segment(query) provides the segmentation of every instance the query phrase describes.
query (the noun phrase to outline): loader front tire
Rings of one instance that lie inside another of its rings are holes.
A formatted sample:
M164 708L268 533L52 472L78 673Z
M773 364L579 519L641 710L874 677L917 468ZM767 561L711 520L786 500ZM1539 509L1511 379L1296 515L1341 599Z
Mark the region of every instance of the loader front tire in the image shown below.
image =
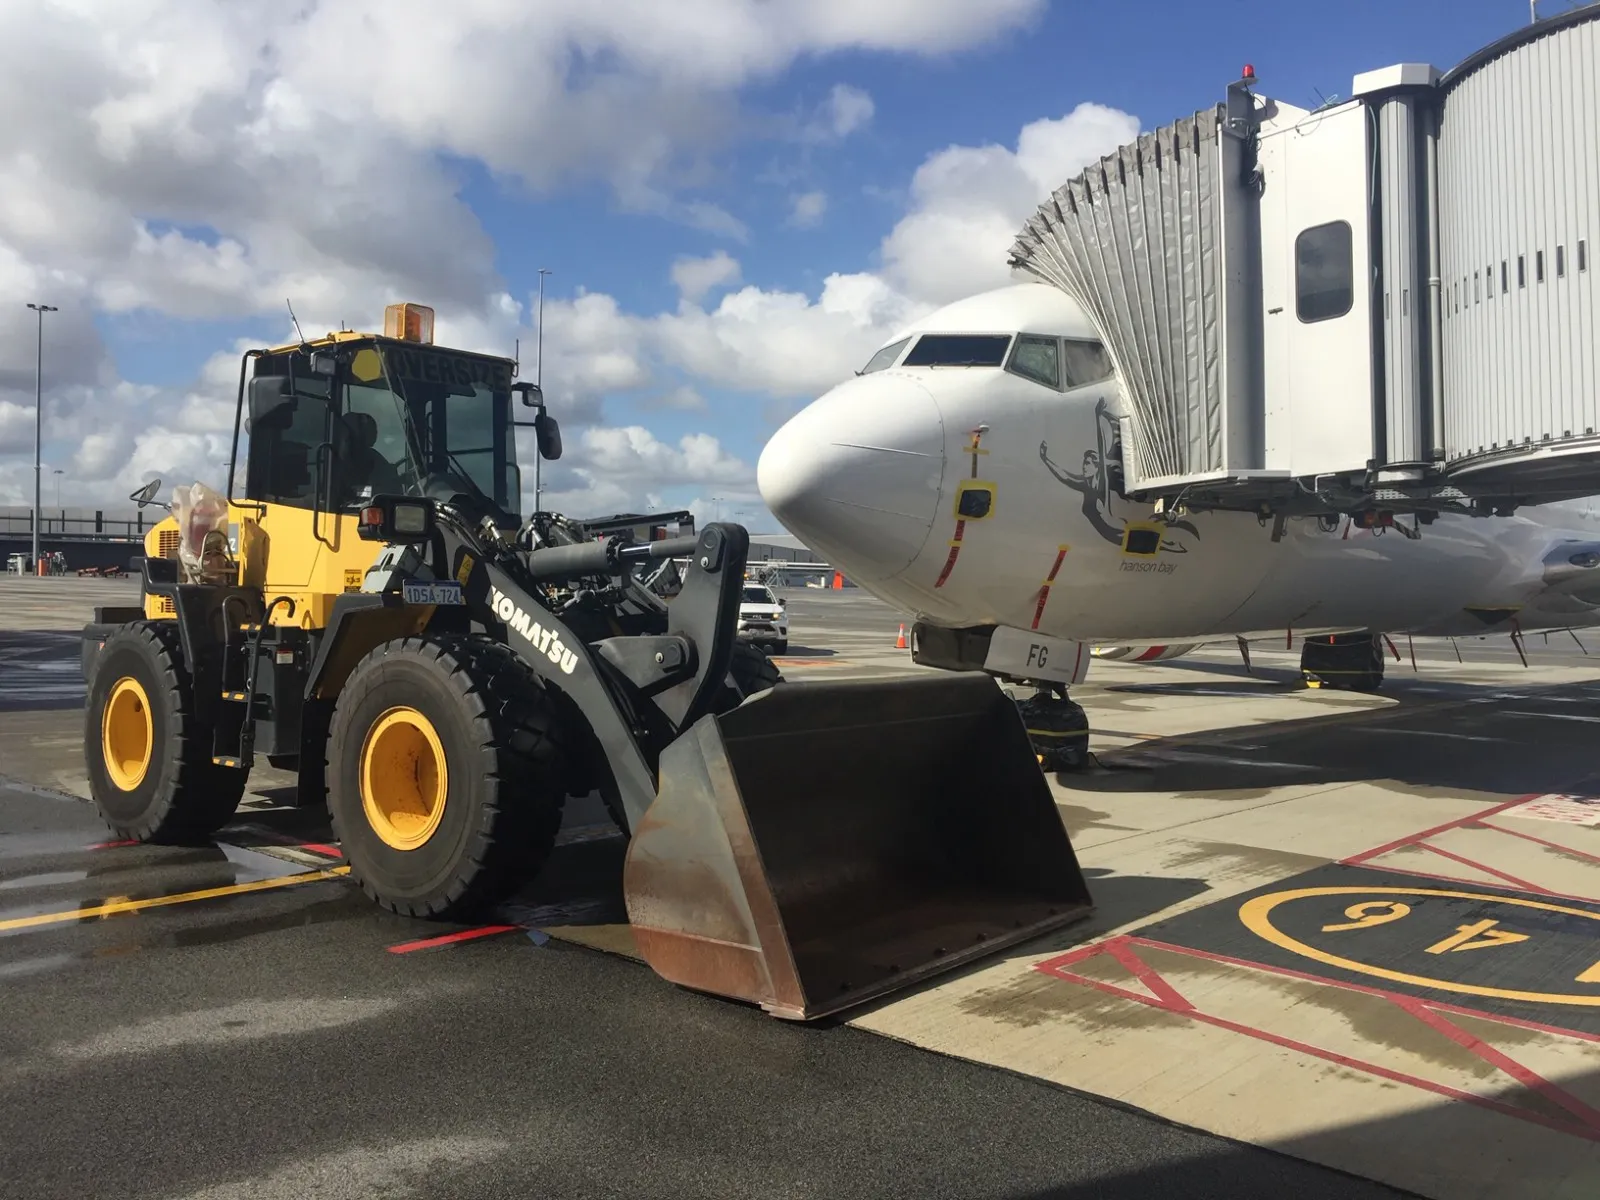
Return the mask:
M730 707L736 707L742 698L767 689L784 681L780 670L759 647L745 642L737 642L735 646L730 664L729 673L742 696L734 700Z
M205 842L232 818L242 797L247 776L245 771L212 764L213 726L201 714L190 673L183 660L179 632L175 621L142 621L122 626L107 637L89 682L84 730L85 758L91 795L104 821L117 836L150 843L189 844Z
M463 919L502 900L543 866L559 829L566 790L566 732L551 698L533 672L507 646L485 639L412 637L381 644L355 667L337 700L328 738L327 785L332 824L353 876L379 905L406 916Z

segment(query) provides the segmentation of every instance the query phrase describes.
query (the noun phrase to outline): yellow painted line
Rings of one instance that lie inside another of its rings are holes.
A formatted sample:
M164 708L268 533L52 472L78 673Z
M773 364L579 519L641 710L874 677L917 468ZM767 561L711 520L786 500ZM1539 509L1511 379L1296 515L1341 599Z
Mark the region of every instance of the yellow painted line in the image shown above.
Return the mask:
M0 932L132 912L153 908L268 890L339 877L349 873L348 865L334 868L244 883L138 900L120 900L91 907L42 914L0 921Z
M782 657L769 659L775 663L779 663L789 668L804 667L839 667L855 665L851 662L846 660L833 660L791 659Z
M1419 987L1518 1002L1600 1007L1600 995L1534 992L1457 982L1388 969L1327 952L1306 944L1274 926L1270 914L1281 905L1301 899L1328 896L1395 895L1450 898L1543 911L1600 922L1600 913L1536 900L1451 890L1374 886L1304 888L1262 895L1245 902L1237 913L1242 924L1255 935L1288 952L1350 972ZM1574 982L1596 982L1593 966L1578 976Z

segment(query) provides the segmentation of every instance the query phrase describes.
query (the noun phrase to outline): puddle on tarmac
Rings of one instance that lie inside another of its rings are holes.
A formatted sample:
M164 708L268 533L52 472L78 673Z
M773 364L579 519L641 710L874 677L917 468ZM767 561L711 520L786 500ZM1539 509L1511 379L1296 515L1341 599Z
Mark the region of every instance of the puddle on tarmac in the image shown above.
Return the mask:
M1092 1032L1119 1032L1133 1029L1182 1028L1190 1022L1184 1016L1115 996L1040 972L1030 971L1009 983L981 990L958 1001L957 1008L963 1013L1020 1028L1033 1028L1049 1023L1069 1023Z
M1163 866L1166 870L1203 872L1212 882L1259 876L1280 877L1298 874L1327 864L1327 858L1238 844L1217 842L1197 842L1165 859Z

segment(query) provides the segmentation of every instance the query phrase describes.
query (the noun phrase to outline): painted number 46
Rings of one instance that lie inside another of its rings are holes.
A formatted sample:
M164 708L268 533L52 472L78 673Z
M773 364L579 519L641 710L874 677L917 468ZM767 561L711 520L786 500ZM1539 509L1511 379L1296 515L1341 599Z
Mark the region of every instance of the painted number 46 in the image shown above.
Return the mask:
M1531 935L1500 929L1498 919L1486 919L1458 926L1455 933L1427 947L1425 953L1437 955L1511 945L1528 941ZM1385 901L1368 901L1349 906L1343 914L1349 920L1323 926L1323 932L1345 931L1378 926L1402 919L1411 912L1411 907L1404 903ZM1600 961L1576 977L1576 982L1600 984Z

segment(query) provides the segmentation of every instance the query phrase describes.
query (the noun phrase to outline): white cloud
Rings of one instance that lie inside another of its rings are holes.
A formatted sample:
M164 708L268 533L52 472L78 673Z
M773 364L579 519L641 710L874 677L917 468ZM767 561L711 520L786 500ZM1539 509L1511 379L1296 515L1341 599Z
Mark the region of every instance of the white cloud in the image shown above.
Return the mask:
M1061 118L1036 121L1022 128L1015 151L998 145L949 147L924 161L911 183L911 210L885 239L881 249L888 280L918 298L943 303L1008 281L1007 256L1019 227L1050 192L1093 161L1138 136L1138 119L1118 110L1086 102Z
M810 191L794 197L792 202L789 220L792 225L801 228L810 228L819 224L827 210L828 198L824 191Z
M621 511L664 507L663 492L695 484L719 486L730 494L755 496L754 467L726 451L717 438L707 434L688 434L673 444L663 442L642 426L588 429L560 462L546 467L544 507L584 518Z
M658 395L645 398L641 403L644 408L704 413L709 411L709 405L705 398L693 387L686 385L680 385Z
M619 205L737 241L749 235L741 216L705 196L723 149L770 126L743 109L741 88L770 82L795 62L846 50L943 55L1013 33L1043 12L1044 0L683 0L678 5L528 5L518 0L475 0L443 15L420 0L350 0L315 6L284 0L43 0L0 8L0 152L0 502L31 496L34 318L25 300L60 305L46 320L46 460L66 461L85 498L115 502L150 474L220 483L228 452L240 346L217 353L187 386L155 387L121 381L96 325L97 317L252 320L255 345L287 335L286 296L310 335L348 323L369 327L384 303L417 297L437 306L439 341L508 355L519 336L524 378L535 373L530 298L509 292L495 269L496 247L462 197L454 161L480 165L505 185L538 194L586 181L609 187ZM955 294L1005 278L1004 256L1020 220L1074 165L1132 134L1131 118L1087 105L1064 118L1028 126L1013 149L953 147L931 157L912 182L904 218L882 241L880 270L834 270L818 292L743 285L739 261L724 252L676 263L677 311L631 314L611 296L578 292L547 303L541 374L551 405L569 432L567 457L545 475L578 496L624 508L694 483L718 495L753 486L747 465L715 439L661 442L639 428L607 429L607 399L630 394L644 407L702 412L706 391L727 389L785 408L848 376L896 324ZM870 94L840 83L810 115L790 120L780 136L833 142L857 133L875 116ZM822 219L828 199L820 190L797 198L791 216L802 224Z
M844 139L867 124L875 114L875 104L870 94L859 88L846 84L836 84L803 130L802 137L806 142L819 143Z
M676 260L672 268L671 276L683 299L691 303L699 303L711 290L739 282L741 275L740 263L723 251L719 250L708 257L683 257Z

